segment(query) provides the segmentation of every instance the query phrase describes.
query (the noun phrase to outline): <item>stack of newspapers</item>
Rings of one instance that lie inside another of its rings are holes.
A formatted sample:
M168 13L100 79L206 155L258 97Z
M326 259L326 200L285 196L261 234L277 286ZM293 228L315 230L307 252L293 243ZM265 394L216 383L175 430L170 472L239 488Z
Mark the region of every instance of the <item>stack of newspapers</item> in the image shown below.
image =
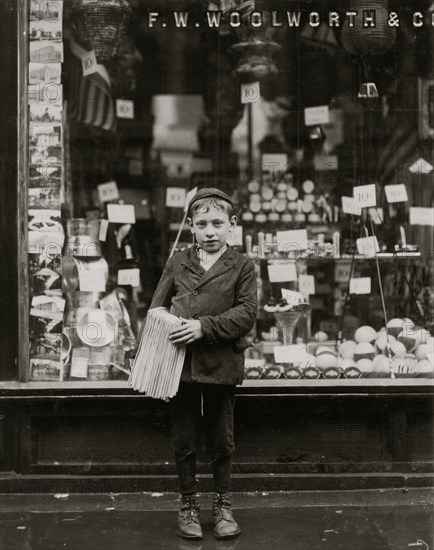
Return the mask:
M167 400L173 397L177 393L184 361L186 349L186 345L175 345L169 339L169 334L183 323L179 318L169 313L168 309L159 307L149 310L140 342L128 382L135 390L142 392L153 398Z

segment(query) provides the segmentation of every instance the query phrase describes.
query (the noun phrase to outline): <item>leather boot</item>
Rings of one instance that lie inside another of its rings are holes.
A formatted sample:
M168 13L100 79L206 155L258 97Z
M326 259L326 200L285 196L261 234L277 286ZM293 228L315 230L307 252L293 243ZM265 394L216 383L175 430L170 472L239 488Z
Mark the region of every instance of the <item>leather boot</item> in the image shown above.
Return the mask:
M200 522L200 511L196 496L182 496L181 504L178 515L178 536L189 539L194 539L198 540L203 538L203 534Z
M236 537L241 534L241 529L234 518L231 509L231 504L227 493L215 493L213 501L212 512L214 520L214 534L216 538L222 540Z

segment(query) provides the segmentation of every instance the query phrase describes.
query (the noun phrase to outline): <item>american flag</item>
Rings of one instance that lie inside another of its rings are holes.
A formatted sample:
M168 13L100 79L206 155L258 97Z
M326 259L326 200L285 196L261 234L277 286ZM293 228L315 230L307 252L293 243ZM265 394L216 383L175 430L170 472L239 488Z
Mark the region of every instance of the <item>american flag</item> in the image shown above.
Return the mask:
M71 39L70 44L71 54L72 52L70 67L70 87L69 110L70 116L79 122L106 130L112 132L116 130L116 114L114 100L112 93L111 80L106 68L102 65L97 65L98 71L83 77L81 57L86 51L81 46Z

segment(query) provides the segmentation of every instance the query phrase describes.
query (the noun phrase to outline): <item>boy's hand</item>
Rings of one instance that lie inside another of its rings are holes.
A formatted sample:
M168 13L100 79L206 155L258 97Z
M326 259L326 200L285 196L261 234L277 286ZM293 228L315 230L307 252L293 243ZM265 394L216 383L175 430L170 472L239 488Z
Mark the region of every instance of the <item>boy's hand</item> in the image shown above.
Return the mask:
M181 318L179 318L183 321L183 325L170 333L169 338L174 344L189 344L203 337L203 333L201 324L199 320L188 320Z

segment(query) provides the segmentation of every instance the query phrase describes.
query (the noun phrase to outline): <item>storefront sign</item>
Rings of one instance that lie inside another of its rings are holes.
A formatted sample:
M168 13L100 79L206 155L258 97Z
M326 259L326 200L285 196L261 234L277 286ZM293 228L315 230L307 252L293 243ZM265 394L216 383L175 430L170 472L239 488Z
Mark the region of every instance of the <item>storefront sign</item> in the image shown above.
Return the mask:
M330 121L330 114L328 105L321 105L323 106L310 107L304 109L305 125L308 126L315 126L323 124L328 124Z
M83 71L83 76L87 76L94 73L98 70L97 65L96 55L94 50L90 50L92 51L87 52L81 56L81 59Z
M186 190L183 188L174 187L170 187L166 189L166 207L171 208L183 208L185 204L186 196Z
M131 269L120 269L118 272L118 285L137 287L140 285L140 270L137 268L133 268Z
M408 201L408 197L407 190L405 184L398 184L394 185L389 185L384 187L385 192L388 204L389 203L405 202Z
M361 278L350 278L350 294L371 294L371 277L363 277Z
M134 205L128 205L108 204L107 206L108 218L109 222L113 223L128 224L134 224L136 220L135 219L135 212Z
M281 252L295 252L307 249L308 245L307 231L304 229L300 230L277 231L278 250Z
M102 203L108 202L119 199L119 192L117 184L115 181L111 181L104 183L100 184L97 186L99 201Z
M371 237L360 238L356 240L357 248L358 253L365 256L369 257L373 257L380 251L378 243L376 236L369 236Z
M273 348L274 358L276 363L287 363L296 364L300 363L305 359L306 355L306 346L303 344L298 344L296 345L280 346L276 346Z
M268 265L268 273L270 283L275 283L297 281L297 273L296 268L294 262L286 262L279 264L277 263Z
M361 206L355 201L354 197L350 197L342 196L342 209L344 213L354 215L360 216L361 214Z
M376 184L370 184L368 185L358 186L353 188L353 196L355 200L361 208L364 208L376 206Z
M315 293L315 279L313 275L304 275L300 274L298 279L299 285L299 291L305 296L314 295Z
M118 118L129 119L134 119L134 104L132 100L116 99L116 115Z
M410 207L410 225L417 225L434 226L434 208L418 207Z

